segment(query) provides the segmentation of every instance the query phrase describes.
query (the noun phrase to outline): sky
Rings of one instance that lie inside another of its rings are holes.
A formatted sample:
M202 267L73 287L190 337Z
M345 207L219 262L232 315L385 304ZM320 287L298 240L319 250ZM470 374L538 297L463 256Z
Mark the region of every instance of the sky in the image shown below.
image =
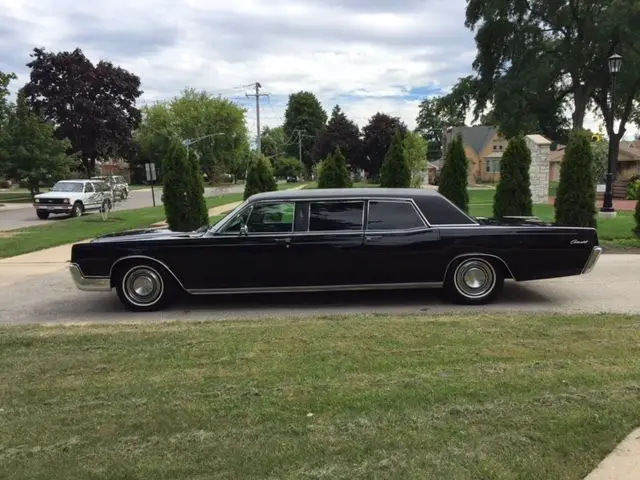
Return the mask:
M29 54L36 45L52 51L74 50L77 46L93 61L108 60L140 76L144 92L141 104L172 98L187 86L231 98L247 108L247 122L250 132L255 135L256 125L255 100L245 95L252 92L249 84L259 81L268 97L261 97L261 125L281 125L289 94L302 90L315 92L328 114L336 102L361 128L376 111L398 116L411 128L415 127L419 102L426 97L447 93L460 77L470 74L475 53L474 34L463 25L466 0L153 0L85 2L74 0L0 0L0 71L14 71L19 77L16 87L27 81ZM596 131L600 122L590 114L584 125Z

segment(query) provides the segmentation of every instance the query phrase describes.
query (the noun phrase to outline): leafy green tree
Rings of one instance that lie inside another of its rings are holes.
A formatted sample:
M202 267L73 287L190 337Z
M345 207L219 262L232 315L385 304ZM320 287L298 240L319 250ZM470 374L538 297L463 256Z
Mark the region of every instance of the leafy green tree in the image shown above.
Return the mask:
M287 137L282 126L272 128L265 126L261 133L261 153L270 159L283 158L286 154L286 149L288 145Z
M249 167L245 185L244 196L244 200L255 194L262 192L274 191L278 189L271 163L264 156L260 155L253 161Z
M208 224L208 218L206 205L203 194L202 176L195 159L188 160L184 146L178 138L172 137L170 144L162 165L163 199L166 218L170 229L176 231L193 231L204 225Z
M332 153L330 154L320 163L318 175L318 188L348 188L352 187L352 183L347 166L345 157L339 149L337 149Z
M6 170L10 177L21 180L26 179L32 195L38 193L40 185L45 182L54 182L66 176L69 172L73 161L66 153L70 146L69 141L56 138L52 124L42 120L30 111L23 93L19 92L15 109L9 112L2 149L4 153Z
M94 65L80 49L55 53L36 47L31 54L32 59L27 65L30 69L30 81L22 88L32 111L53 124L58 138L69 138L72 151L78 154L88 176L93 175L97 159L119 155L130 149L133 131L141 121L141 114L135 104L142 93L139 77L109 62L101 61Z
M320 131L323 129L327 121L327 115L316 96L312 93L308 91L301 91L290 95L287 107L285 111L285 121L283 126L284 132L289 142L285 149L288 156L299 157L299 143L298 145L299 134L302 135L302 162L310 172L313 162L312 151L315 139Z
M285 157L283 158L278 158L272 159L272 165L273 163L275 177L280 178L292 177L296 177L301 176L302 168L298 159L291 157Z
M593 173L593 155L590 143L590 137L582 130L571 132L561 165L560 180L554 205L556 224L567 226L596 227L595 207L596 195L595 183Z
M607 170L608 158L608 141L596 141L591 144L592 148L594 164L594 181L597 183L604 183L606 175Z
M636 225L634 231L636 235L636 236L640 237L640 190L638 190L638 196L635 208L634 217Z
M531 164L531 153L523 136L518 136L510 139L508 145L503 154L500 163L500 179L497 185L493 208L493 215L498 218L508 216L531 216L533 208L530 187L529 169Z
M438 191L465 212L467 212L469 199L467 188L468 162L464 149L462 135L458 134L451 142L448 147L440 176Z
M363 149L364 147L363 165L357 165L365 170L373 180L378 179L382 163L390 147L397 129L403 137L407 131L407 127L399 117L393 117L383 113L377 113L370 118L369 122L363 129Z
M349 120L338 104L333 108L331 116L326 127L316 137L313 149L313 157L314 161L318 161L326 157L338 148L344 154L348 165L362 165L362 160L363 146L359 128L353 121Z
M7 99L9 95L9 83L17 78L14 73L3 73L0 69L0 176L5 173L8 167L8 160L4 149L8 140L7 131L7 124L11 109Z
M464 106L456 108L446 101L453 98L453 93L448 97L434 97L425 99L420 103L416 131L420 132L428 143L428 158L432 160L437 160L442 157L443 137L446 128L453 127L464 126L466 113Z
M423 175L427 170L428 142L420 133L414 132L407 132L403 144L405 155L411 175L411 179L410 186L417 188L421 187L425 181Z
M397 130L389 149L382 164L380 172L380 186L388 188L406 188L410 187L411 181L411 171L405 153L402 134Z

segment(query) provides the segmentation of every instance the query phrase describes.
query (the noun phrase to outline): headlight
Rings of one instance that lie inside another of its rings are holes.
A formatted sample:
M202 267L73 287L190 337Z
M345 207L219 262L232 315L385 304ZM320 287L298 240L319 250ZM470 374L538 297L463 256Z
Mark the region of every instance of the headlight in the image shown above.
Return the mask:
M34 199L35 204L36 203L39 203L40 201L40 199L36 199L38 198Z
M69 204L70 203L70 199L66 198L65 197L64 202L65 204Z

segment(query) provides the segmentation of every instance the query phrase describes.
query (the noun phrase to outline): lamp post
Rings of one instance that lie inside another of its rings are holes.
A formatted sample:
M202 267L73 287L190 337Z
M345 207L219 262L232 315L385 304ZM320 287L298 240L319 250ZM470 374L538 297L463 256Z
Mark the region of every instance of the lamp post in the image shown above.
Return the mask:
M600 211L603 216L615 216L616 212L613 206L612 185L613 181L613 167L614 163L617 159L614 158L612 145L613 137L615 134L615 91L616 75L621 70L622 62L622 57L617 54L613 54L608 59L608 68L612 77L611 96L611 122L613 135L609 138L608 163L606 178L606 183L603 204Z
M187 153L187 159L189 156L189 147L193 144L210 137L220 136L226 134L223 132L219 132L217 133L209 134L204 136L192 139L187 139L183 140L182 144L186 147Z

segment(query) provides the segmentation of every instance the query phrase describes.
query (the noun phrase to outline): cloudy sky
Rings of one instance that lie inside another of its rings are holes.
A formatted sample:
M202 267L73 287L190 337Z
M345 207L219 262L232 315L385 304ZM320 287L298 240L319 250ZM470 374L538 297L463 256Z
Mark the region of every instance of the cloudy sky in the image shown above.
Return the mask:
M144 91L143 102L171 98L187 86L230 97L248 107L248 127L255 133L255 101L244 96L251 91L246 85L259 81L270 97L262 99L262 125L281 125L288 94L304 89L315 92L329 113L334 104L339 103L347 114L362 127L377 110L400 116L410 127L414 126L420 100L427 96L447 92L459 77L469 74L475 53L473 34L464 27L465 0L154 0L86 2L75 0L0 0L0 70L17 72L20 84L27 80L25 65L34 46L56 51L80 47L93 62L105 58L141 76ZM589 118L586 127L597 128L596 119Z

